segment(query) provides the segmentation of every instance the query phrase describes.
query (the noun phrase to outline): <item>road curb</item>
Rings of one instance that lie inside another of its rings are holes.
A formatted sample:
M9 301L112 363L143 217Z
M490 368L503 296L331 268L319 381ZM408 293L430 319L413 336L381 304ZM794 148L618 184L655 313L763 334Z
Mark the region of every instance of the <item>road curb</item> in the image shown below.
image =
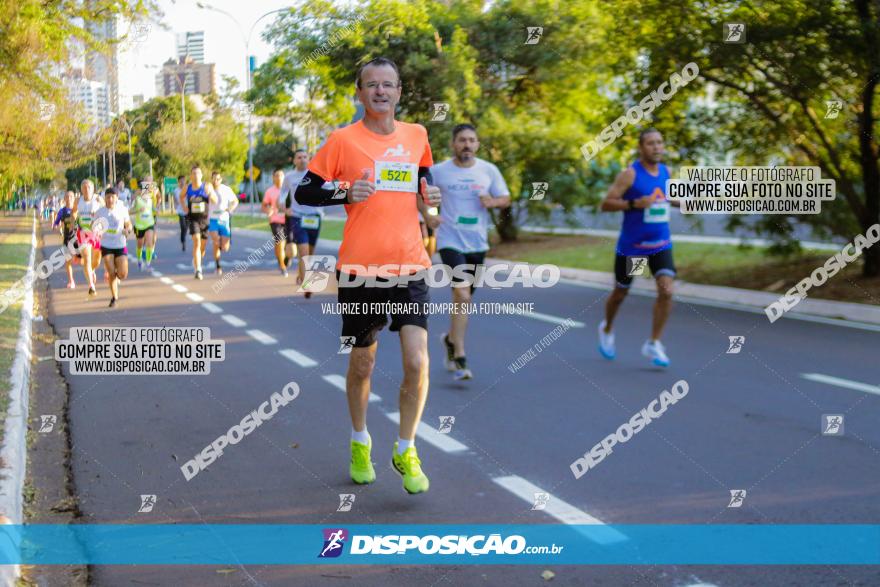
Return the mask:
M764 314L764 309L771 303L779 300L781 294L724 286L699 284L675 280L675 297L681 301L705 302L734 309ZM807 298L787 313L782 318L797 318L847 326L861 326L880 327L880 307L864 304ZM564 267L559 267L561 278L571 283L611 291L615 281L614 273ZM656 290L652 279L638 278L632 283L631 292L642 295L653 295ZM235 229L249 236L264 237L268 233L251 229ZM511 264L520 262L496 258L486 258L486 265L502 263ZM322 238L318 244L338 248L341 242ZM528 264L534 268L538 265Z
M731 308L764 314L764 309L771 303L779 300L781 294L724 286L698 284L675 280L675 297L681 301L709 302ZM880 327L880 306L847 302L815 299L805 299L782 317L820 320L824 322L855 326L862 325ZM611 290L615 282L614 273L563 267L559 267L561 278L571 283L599 289ZM656 289L652 279L646 278L636 278L631 287L631 292L643 295L653 295ZM517 262L503 259L487 258L486 264L506 263L511 264ZM534 263L529 267L538 267Z
M15 355L10 373L9 406L5 423L3 445L0 450L3 466L0 470L0 513L3 517L2 523L23 524L23 488L27 455L26 435L27 431L29 385L31 361L31 336L33 316L33 286L35 277L34 266L37 244L36 240L37 218L32 216L32 227L31 250L23 283L25 292L22 302L21 317ZM0 565L0 583L12 585L21 574L20 565ZM13 543L12 548L18 549L19 545Z

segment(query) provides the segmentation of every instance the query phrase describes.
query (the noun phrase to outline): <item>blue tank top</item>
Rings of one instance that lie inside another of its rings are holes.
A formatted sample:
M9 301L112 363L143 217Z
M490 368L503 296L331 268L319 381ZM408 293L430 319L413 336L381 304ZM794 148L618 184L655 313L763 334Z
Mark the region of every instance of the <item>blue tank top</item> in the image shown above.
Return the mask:
M634 184L622 195L625 201L635 200L644 196L653 196L654 202L649 208L641 209L625 210L622 228L617 245L617 253L621 255L650 255L671 247L669 223L669 202L665 195L666 182L670 177L667 167L662 164L658 164L658 175L654 176L646 171L639 160L631 164L635 172Z
M192 184L187 185L186 199L188 207L188 211L190 215L198 216L207 215L208 213L208 204L209 200L205 190L204 181L201 186L196 190L193 190Z

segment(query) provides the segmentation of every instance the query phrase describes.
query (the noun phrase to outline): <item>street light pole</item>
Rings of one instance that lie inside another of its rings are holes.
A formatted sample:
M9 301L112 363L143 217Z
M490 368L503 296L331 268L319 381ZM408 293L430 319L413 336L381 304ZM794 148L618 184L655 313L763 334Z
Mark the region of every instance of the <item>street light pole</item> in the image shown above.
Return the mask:
M250 31L246 37L240 23L233 15L221 9L200 2L196 2L197 6L202 9L211 10L224 15L231 19L236 25L239 31L245 47L246 79L246 89L248 93L251 88L251 68L249 50L249 45L254 29L260 20L272 14L283 12L289 12L291 8L283 8L277 9L267 12L256 19L252 25ZM248 171L250 178L250 201L255 203L255 184L253 162L253 145L252 122L252 113L250 108L248 114Z

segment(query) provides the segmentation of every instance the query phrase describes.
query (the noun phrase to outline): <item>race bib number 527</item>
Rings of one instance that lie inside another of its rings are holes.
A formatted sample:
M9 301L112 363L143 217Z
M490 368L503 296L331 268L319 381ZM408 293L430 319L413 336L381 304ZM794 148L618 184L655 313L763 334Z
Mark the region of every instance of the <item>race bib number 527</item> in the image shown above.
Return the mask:
M377 161L375 165L376 191L393 191L414 193L417 192L417 165L410 163L405 163Z

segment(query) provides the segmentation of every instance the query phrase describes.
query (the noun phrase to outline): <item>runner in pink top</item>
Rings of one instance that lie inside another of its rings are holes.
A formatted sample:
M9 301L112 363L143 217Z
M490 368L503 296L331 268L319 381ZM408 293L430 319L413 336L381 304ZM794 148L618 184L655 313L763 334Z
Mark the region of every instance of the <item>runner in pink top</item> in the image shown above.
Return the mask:
M273 185L266 190L263 199L261 209L269 218L270 227L275 243L274 249L280 272L284 277L288 277L287 262L285 258L285 247L287 240L285 218L284 212L280 210L278 199L280 194L280 190L284 179L284 172L280 169L276 169L273 174Z

